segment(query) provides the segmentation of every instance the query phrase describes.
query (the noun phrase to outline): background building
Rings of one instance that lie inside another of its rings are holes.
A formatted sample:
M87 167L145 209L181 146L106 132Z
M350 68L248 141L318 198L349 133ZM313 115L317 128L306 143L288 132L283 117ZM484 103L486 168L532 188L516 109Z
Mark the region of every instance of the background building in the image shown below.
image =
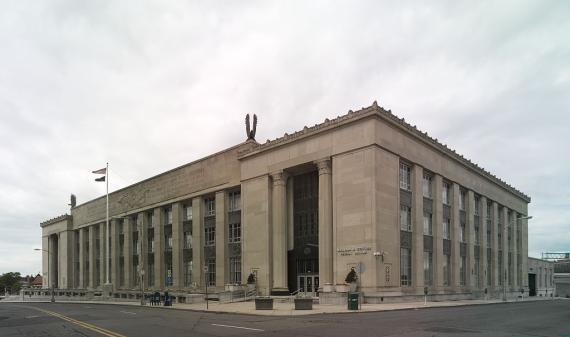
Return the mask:
M114 293L138 291L141 280L145 289L167 289L173 292L202 292L206 283L216 291L223 291L228 284L245 284L249 273L257 274L257 286L261 294L288 294L297 289L313 294L318 288L322 299L332 299L345 289L344 282L347 273L354 267L359 275L358 285L369 302L423 295L425 286L434 296L461 298L488 295L516 295L521 287L528 288L527 269L528 225L526 220L529 197L375 103L371 106L261 144L254 140L255 134L248 131L248 141L124 188L110 194L111 232L105 232L105 196L71 208L71 214L43 222L43 265L46 287L51 284L58 288L101 289L105 283L105 242L109 239L110 279Z

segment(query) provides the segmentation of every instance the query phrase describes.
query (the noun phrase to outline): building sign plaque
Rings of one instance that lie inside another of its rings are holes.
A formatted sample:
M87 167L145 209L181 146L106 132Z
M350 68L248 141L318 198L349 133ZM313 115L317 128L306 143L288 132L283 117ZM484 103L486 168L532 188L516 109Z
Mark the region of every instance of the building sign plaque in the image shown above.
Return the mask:
M369 254L372 250L372 248L370 247L351 247L349 248L339 248L337 249L337 253L341 256L358 256L365 255Z

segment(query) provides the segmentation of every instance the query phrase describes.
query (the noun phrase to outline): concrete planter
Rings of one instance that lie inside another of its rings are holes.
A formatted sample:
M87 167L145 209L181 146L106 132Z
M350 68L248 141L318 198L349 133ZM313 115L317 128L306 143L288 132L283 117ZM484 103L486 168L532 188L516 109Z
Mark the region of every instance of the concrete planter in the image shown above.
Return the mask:
M346 284L338 284L340 285L336 285L336 292L343 293L347 293L349 290L349 286Z
M255 309L258 310L273 310L273 299L271 298L265 298L261 297L259 298L255 298Z
M294 301L295 306L295 310L312 310L313 306L313 299L311 298L295 298Z

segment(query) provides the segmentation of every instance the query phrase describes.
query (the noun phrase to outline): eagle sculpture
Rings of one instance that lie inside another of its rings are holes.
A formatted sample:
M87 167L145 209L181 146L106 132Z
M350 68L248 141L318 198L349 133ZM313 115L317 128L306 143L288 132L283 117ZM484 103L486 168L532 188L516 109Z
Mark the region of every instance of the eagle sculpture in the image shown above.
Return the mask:
M246 129L247 140L255 140L256 129L257 123L257 117L254 113L253 118L253 127L251 130L250 123L250 116L251 115L247 114L245 119Z

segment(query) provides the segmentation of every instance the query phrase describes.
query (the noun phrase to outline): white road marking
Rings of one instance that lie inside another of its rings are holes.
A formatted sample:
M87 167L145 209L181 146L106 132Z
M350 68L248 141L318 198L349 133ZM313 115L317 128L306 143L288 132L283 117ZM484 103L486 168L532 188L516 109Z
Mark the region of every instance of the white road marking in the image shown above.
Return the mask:
M27 316L24 318L28 319L40 317L41 316Z
M234 326L230 325L216 324L210 324L214 326L215 326L231 328L241 329L257 331L265 331L261 329L260 329L244 327Z
M127 311L119 311L122 313L134 315L136 315L136 313Z

